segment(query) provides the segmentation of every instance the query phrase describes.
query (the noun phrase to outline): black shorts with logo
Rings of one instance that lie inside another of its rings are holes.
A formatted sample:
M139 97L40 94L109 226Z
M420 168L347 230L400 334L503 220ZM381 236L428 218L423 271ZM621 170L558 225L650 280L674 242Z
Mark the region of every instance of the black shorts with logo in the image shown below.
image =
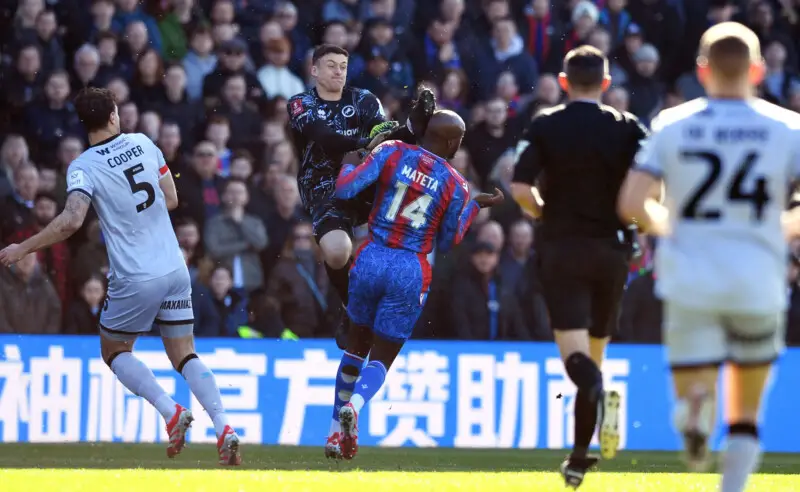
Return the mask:
M630 244L611 238L560 238L558 239L538 240L536 247L543 293L550 317L550 324L554 330L565 330L588 329L591 337L598 338L610 337L617 329L620 304L626 284L631 256Z
M352 238L354 233L353 229L367 222L372 206L372 200L374 196L374 188L369 188L352 200L340 200L327 193L321 196L315 196L311 193L301 193L303 204L312 221L313 232L317 243L329 232L336 230L341 230L345 232Z

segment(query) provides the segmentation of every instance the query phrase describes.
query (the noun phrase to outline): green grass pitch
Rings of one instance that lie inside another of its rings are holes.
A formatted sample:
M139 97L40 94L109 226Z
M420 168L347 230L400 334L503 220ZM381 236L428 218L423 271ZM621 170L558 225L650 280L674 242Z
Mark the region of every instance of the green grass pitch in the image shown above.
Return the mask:
M4 492L75 492L79 491L152 492L183 490L197 492L289 491L293 492L366 491L386 492L465 491L509 492L514 491L565 491L564 484L555 471L566 452L545 450L480 450L363 448L353 462L335 462L324 459L322 448L243 446L244 465L237 469L219 469L214 446L202 445L190 446L175 460L166 459L163 445L121 444L2 444L0 448L0 489ZM615 460L602 463L599 469L587 477L580 492L688 492L717 490L718 478L713 474L684 474L676 453L622 452ZM800 492L800 460L797 455L767 455L759 474L751 480L749 491Z

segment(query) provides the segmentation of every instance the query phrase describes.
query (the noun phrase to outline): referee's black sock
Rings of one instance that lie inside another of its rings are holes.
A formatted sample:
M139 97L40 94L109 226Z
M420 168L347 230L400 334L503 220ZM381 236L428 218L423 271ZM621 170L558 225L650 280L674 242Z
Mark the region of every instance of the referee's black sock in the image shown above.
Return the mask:
M349 282L349 272L352 262L351 258L342 269L334 269L325 263L326 270L331 283L336 290L343 303L346 307L348 302Z
M573 457L584 457L590 445L597 421L598 399L601 394L603 387L602 373L592 359L581 353L574 353L565 360L565 370L578 389L576 396L574 410L574 442Z

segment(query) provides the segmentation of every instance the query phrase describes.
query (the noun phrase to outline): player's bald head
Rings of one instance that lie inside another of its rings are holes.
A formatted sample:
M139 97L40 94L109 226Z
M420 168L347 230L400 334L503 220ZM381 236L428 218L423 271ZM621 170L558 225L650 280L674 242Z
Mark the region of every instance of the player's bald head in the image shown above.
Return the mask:
M432 152L445 158L449 159L457 152L466 131L466 126L464 120L455 112L448 110L438 110L431 116L423 140L423 146Z
M432 116L428 124L426 131L426 137L433 137L446 140L449 140L462 138L466 130L466 126L464 120L455 112L448 110L436 110Z
M734 22L723 22L708 29L701 38L699 50L698 65L707 65L713 74L723 80L736 80L749 75L751 65L761 63L761 56L760 43L757 36L752 30L741 24Z

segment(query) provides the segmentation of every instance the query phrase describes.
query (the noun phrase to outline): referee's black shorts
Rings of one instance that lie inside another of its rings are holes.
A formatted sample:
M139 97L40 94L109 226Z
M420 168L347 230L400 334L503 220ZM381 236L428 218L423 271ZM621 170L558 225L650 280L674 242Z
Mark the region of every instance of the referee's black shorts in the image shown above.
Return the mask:
M594 338L609 338L617 329L620 304L627 280L631 255L631 247L614 239L574 238L539 240L536 246L543 292L553 329L564 331L588 328L590 336Z

